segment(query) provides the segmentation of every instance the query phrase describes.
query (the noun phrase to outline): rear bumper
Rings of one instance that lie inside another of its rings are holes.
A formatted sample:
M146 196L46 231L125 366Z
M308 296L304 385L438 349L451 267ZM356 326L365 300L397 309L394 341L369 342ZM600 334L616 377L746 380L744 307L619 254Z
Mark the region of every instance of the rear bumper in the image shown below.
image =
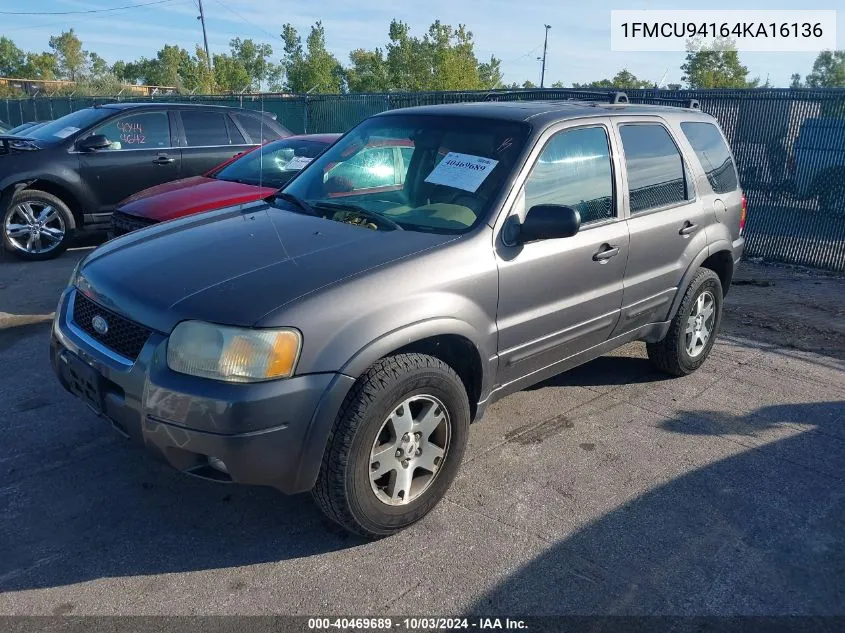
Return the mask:
M741 261L744 252L745 242L745 238L741 236L736 240L732 242L732 254L735 266Z
M115 356L74 325L69 310L74 289L69 289L62 297L53 327L50 354L52 366L62 385L71 393L86 401L79 389L77 377L69 372L76 357L93 370L99 396L94 411L111 422L116 429L180 471L212 479L248 484L272 486L286 493L304 492L312 488L318 474L327 438L342 401L354 381L351 377L332 373L306 375L283 380L246 384L231 384L179 374L170 370L166 363L166 336L153 332L134 363Z

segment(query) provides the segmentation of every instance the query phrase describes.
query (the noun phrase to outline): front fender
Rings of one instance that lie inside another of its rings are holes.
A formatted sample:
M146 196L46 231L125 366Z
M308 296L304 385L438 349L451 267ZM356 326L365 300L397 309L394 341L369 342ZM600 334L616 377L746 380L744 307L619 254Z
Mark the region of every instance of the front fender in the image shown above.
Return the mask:
M386 333L359 349L341 369L341 373L354 377L360 376L364 371L378 360L398 349L427 338L445 335L455 335L463 337L471 342L481 357L482 374L482 397L489 392L488 381L492 373L488 366L491 356L477 330L467 322L451 317L435 317L406 325Z

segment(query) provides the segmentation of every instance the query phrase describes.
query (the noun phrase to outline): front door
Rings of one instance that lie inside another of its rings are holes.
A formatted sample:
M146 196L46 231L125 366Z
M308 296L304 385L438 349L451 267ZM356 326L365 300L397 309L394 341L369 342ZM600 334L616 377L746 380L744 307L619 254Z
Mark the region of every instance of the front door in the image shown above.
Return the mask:
M629 216L630 250L624 284L624 296L621 319L615 334L620 334L646 324L665 320L682 278L692 261L707 245L706 229L715 219L712 201L707 206L696 195L689 169L668 127L661 120L647 121L640 119L617 124L626 170Z
M565 128L550 135L526 179L513 213L523 216L535 204L555 204L573 207L581 213L581 229L574 237L539 241L508 247L499 239L496 247L500 284L497 323L499 335L499 369L497 386L501 386L549 367L566 358L604 342L617 324L622 300L622 285L628 253L628 232L625 220L619 217L615 193L617 186L609 130L603 123Z
M97 222L97 214L108 214L125 198L142 190L178 178L180 163L180 153L171 137L171 123L167 110L135 111L112 119L91 131L91 135L103 134L112 142L110 147L100 150L79 153L81 176L98 202L98 208L85 210L87 223Z
M182 169L180 177L184 178L204 174L224 162L254 146L248 143L225 111L213 111L186 108L179 110L185 141L182 151Z

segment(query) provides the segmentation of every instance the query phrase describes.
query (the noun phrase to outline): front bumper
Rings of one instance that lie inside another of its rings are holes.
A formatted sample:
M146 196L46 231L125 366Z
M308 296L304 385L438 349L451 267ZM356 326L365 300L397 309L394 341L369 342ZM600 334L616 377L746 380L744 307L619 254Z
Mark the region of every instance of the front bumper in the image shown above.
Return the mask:
M334 373L312 374L262 383L232 384L180 374L170 370L166 363L166 336L153 331L134 363L113 353L74 325L72 314L74 288L68 288L62 296L53 325L50 351L51 363L60 381L68 391L79 397L78 374L69 372L81 362L96 383L96 405L87 397L89 406L113 424L121 433L139 443L180 471L208 478L239 483L272 486L288 494L309 490L316 480L327 438L342 401L354 381L350 376Z

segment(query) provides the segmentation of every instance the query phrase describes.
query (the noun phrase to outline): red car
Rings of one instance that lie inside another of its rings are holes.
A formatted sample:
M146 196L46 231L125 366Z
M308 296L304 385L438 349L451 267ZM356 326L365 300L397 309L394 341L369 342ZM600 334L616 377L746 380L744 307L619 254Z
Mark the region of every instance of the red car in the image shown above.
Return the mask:
M252 202L268 197L282 187L300 170L339 138L341 134L312 134L286 137L232 158L203 175L174 181L146 189L122 201L112 215L111 238L160 222L215 209Z

